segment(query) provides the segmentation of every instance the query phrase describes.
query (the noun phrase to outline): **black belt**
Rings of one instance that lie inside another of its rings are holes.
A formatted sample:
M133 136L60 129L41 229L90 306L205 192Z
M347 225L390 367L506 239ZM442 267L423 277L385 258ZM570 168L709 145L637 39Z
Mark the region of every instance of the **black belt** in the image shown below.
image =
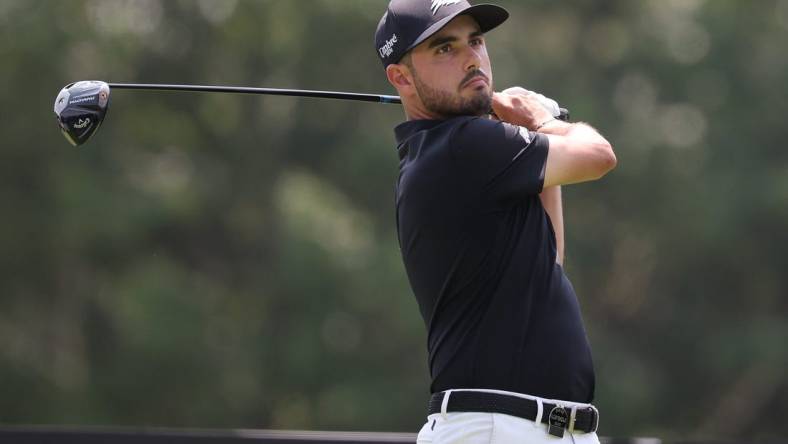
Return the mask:
M534 421L538 412L537 402L533 400L510 395L496 393L475 391L451 391L447 405L446 412L478 412L507 414ZM592 406L575 408L543 402L543 411L541 422L549 425L549 433L558 436L563 436L564 429L571 431L596 432L599 422L599 414L596 408ZM440 392L432 395L429 404L429 414L441 413L444 396L448 392Z

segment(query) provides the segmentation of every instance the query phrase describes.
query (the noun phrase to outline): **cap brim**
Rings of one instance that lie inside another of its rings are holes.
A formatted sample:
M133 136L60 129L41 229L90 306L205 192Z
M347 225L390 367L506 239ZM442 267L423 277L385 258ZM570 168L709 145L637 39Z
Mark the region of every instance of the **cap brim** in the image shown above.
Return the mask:
M500 6L489 4L481 4L471 6L448 16L435 23L428 28L407 48L406 52L414 48L442 29L447 24L456 17L462 15L470 15L476 20L480 27L481 32L485 33L495 28L507 20L509 16L508 11Z

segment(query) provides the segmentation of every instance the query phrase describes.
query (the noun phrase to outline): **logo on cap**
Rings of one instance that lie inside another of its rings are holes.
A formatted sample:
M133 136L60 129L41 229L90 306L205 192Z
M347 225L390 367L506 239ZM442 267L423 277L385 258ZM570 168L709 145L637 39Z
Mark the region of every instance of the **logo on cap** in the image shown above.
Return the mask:
M462 1L460 0L432 0L431 9L434 16L440 8L444 6L460 3Z
M379 48L379 52L381 57L386 58L390 56L393 52L394 45L398 42L398 38L396 34L393 34L391 39L387 40L383 46Z

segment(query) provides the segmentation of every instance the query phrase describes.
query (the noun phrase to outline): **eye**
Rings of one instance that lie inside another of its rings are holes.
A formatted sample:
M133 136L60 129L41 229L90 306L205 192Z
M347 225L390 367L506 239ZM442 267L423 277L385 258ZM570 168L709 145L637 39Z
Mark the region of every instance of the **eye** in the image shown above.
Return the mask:
M436 52L438 54L444 54L449 52L453 49L452 48L450 44L446 44L444 45L439 47Z
M478 38L474 38L470 41L470 45L474 46L478 46L483 44L484 42L482 38L480 37L476 37Z

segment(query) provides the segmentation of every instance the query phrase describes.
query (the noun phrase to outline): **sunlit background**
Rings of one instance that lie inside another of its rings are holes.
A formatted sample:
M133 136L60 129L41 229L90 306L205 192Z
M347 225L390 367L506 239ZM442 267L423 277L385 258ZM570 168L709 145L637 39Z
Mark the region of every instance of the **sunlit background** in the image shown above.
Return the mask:
M59 133L51 107L58 90L71 81L216 84L392 93L375 54L372 35L386 4L385 0L0 0L0 388L0 422L7 424L79 424L355 430L417 431L425 416L429 388L424 327L401 265L394 222L393 187L398 167L392 128L405 118L399 106L294 98L114 90L105 124L87 145L72 149ZM572 0L500 0L512 19L487 36L497 89L518 85L544 93L571 109L573 118L592 123L614 143L619 167L601 182L564 188L568 271L580 299L595 358L602 435L700 439L788 437L788 150L785 146L788 99L788 0Z

